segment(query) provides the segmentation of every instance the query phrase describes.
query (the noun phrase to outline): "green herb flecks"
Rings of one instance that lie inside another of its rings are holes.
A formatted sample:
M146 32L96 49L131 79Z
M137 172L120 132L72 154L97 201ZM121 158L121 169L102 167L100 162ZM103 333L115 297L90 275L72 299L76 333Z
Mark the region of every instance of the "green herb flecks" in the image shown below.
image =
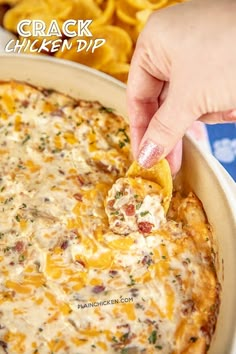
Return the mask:
M121 354L128 354L129 353L129 349L127 348L123 348L120 353Z
M142 202L138 202L136 205L136 210L139 210L142 204Z
M128 332L124 334L123 334L120 339L122 342L126 342L127 341L129 336L129 332Z
M109 213L112 215L119 215L119 211L115 211L113 212Z
M123 197L123 193L119 191L117 191L115 195L115 199L120 199L121 197L122 195Z
M23 262L25 259L25 257L22 253L19 257L19 262Z
M119 129L118 130L117 135L121 135L122 139L120 140L119 141L119 147L122 148L128 143L130 143L130 139L129 136L128 136L125 128L121 128Z
M150 344L155 344L157 339L157 331L156 330L152 331L152 332L149 337L148 340Z
M147 215L147 214L151 214L150 213L149 211L144 211L140 213L140 216L143 217Z
M15 217L16 221L19 222L20 222L20 216L17 214Z
M164 348L160 345L156 345L155 348L161 350Z
M114 111L114 109L109 107L108 107L103 106L99 108L99 112L113 113Z
M22 142L22 146L23 145L29 140L30 140L31 136L29 134L27 135L26 136Z
M129 282L128 286L132 286L135 285L135 281L132 275L129 275L130 279L130 284Z

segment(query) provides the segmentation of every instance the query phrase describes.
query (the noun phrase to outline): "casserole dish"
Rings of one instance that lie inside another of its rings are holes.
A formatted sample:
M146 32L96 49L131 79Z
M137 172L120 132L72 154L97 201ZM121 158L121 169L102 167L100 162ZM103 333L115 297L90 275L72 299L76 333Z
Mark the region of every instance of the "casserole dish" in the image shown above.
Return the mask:
M176 181L193 190L202 202L210 223L214 231L218 248L218 276L222 285L221 304L216 330L209 352L211 354L236 354L236 276L234 270L236 266L235 256L236 252L236 240L235 236L236 226L236 217L235 208L236 198L235 185L231 180L221 169L214 159L206 152L198 147L189 137L184 137L184 153L182 169ZM121 115L126 116L125 85L106 75L80 65L70 62L37 56L21 55L11 55L1 54L0 59L0 81L13 79L29 83L33 85L57 90L70 96L99 101L105 106L112 107Z

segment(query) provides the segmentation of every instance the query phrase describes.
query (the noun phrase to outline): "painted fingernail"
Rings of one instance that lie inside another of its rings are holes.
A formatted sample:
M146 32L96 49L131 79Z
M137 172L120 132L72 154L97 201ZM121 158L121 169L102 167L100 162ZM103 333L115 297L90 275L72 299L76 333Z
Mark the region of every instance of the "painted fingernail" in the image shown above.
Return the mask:
M160 158L163 154L164 153L164 149L163 146L157 144L150 140L147 140L143 145L139 153L138 160L139 164L144 167L147 168L149 168L153 166Z

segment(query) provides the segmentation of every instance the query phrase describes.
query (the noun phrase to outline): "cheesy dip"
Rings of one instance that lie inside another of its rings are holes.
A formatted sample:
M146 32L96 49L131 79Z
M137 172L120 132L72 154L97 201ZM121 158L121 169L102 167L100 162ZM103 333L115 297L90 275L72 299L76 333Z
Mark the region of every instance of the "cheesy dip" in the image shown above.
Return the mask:
M135 231L139 231L143 233L150 233L151 231L158 230L161 223L166 221L165 216L164 209L161 204L161 194L157 184L139 177L137 178L127 178L123 177L116 181L108 193L108 197L105 203L106 211L109 221L110 229L116 233L125 235Z
M149 182L136 179L136 185L131 185L128 179L123 178L131 162L128 126L124 119L99 103L74 99L48 89L38 89L26 84L14 82L1 82L0 87L0 292L0 353L19 354L100 354L104 353L135 354L174 354L207 353L216 324L219 305L220 289L215 268L216 257L211 229L201 203L193 193L186 195L175 192L167 215L163 212L158 189ZM121 225L115 224L120 213Z

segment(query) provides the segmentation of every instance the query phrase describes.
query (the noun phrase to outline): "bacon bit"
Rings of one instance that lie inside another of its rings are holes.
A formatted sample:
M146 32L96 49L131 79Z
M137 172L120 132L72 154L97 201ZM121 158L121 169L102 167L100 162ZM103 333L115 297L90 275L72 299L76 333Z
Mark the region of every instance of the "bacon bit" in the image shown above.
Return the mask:
M113 207L115 203L115 199L111 199L113 200L109 200L107 204L109 208L113 208Z
M212 328L212 324L208 325L209 324L206 324L204 325L200 328L201 332L205 338L207 343L209 344L211 340L212 335L214 331L214 324L213 326L213 330Z
M91 166L97 168L97 169L106 173L111 173L117 175L119 174L119 171L115 166L111 165L107 165L101 161L95 161L91 159L88 159L86 162Z
M17 241L14 247L14 250L20 253L24 250L24 245L23 241Z
M96 285L98 286L94 286L92 290L93 293L97 294L103 292L105 289L106 288L102 285Z
M77 263L81 265L85 268L86 267L85 263L81 260L76 260L75 263Z
M107 165L100 161L95 161L94 163L97 168L102 171L107 173L111 172L110 167L111 166Z
M117 167L113 166L111 168L111 173L117 175L121 174L120 173L119 169Z
M218 316L220 304L220 300L219 293L221 289L221 285L218 283L216 288L217 292L217 296L216 297L215 302L210 308L209 314L208 318L207 323L204 324L200 329L202 333L206 339L207 344L209 344L213 335L215 331L216 321Z
M67 249L69 244L68 240L64 240L61 245L61 247L60 245L61 249L65 250L66 249Z
M76 177L78 182L81 184L82 187L85 183L83 179L80 175L77 175Z
M63 110L59 109L58 109L56 110L55 110L50 113L52 117L53 116L57 116L62 117L64 116L64 114Z
M195 304L193 300L190 299L183 302L184 307L181 312L182 312L182 314L186 316L187 315L189 315L196 310L195 308Z
M114 276L118 274L118 271L114 270L109 270L109 275L113 277Z
M145 323L149 325L153 325L157 322L155 320L151 320L147 318L147 319L144 320L144 324Z
M79 193L75 193L73 196L76 200L82 202L82 195Z
M29 101L28 100L25 100L21 101L21 103L22 107L27 108L29 105Z
M129 204L127 205L126 205L124 209L125 213L127 216L131 216L135 215L135 206L133 204Z
M78 239L79 238L79 234L77 229L74 229L70 230L70 237L68 237L72 240L76 238Z
M128 332L130 332L131 331L130 324L126 323L128 324L121 325L117 325L116 327L117 329L124 328L128 328Z
M150 233L152 229L153 225L152 223L148 222L139 222L138 224L138 228L141 233Z
M124 349L124 346L131 343L134 338L136 338L137 335L133 333L130 332L130 329L129 331L123 334L119 339L119 342L117 339L113 345L112 346L115 350L116 351ZM129 347L127 352L127 353L132 354L137 354L138 352L136 347ZM143 350L142 351L144 354Z
M8 349L7 351L8 347L7 343L2 340L0 340L0 347L2 347L4 353L8 354Z
M150 255L145 255L142 260L141 262L143 265L147 265L145 264L150 265L152 262L153 264L153 261Z
M119 174L119 171L115 166L111 165L107 165L100 161L99 161L97 162L96 163L96 167L100 170L106 173L111 173L117 175Z
M9 265L13 266L15 264L12 260L9 264Z

